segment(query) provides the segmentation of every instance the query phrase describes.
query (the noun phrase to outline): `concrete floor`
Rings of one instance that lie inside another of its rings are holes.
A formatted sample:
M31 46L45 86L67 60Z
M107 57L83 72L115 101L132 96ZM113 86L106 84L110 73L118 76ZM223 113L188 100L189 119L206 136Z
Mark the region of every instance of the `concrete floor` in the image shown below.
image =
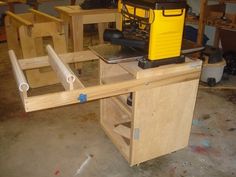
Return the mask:
M99 177L163 177L231 177L236 176L236 102L236 92L230 91L212 91L205 89L199 91L197 99L189 145L187 148L165 156L151 160L131 168L105 134L99 125L99 106L98 101L88 103L29 113L25 113L22 107L12 72L10 68L6 52L6 44L0 44L1 57L0 62L0 66L5 65L0 70L0 177L70 177L77 176L90 177L92 176ZM75 175L79 168L86 159L89 154L93 156L79 175ZM235 77L230 79L236 80Z

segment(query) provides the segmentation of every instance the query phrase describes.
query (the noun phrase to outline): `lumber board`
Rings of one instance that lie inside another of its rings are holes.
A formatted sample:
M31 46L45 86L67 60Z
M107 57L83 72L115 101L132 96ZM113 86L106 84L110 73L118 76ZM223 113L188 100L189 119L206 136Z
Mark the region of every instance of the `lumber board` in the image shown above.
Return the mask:
M127 81L135 78L131 75L129 74L122 74L122 75L110 77L106 77L102 79L102 83L106 84L111 83L115 83L123 81Z
M43 22L47 21L51 21L61 24L63 23L63 20L60 19L45 13L38 11L39 10L30 9L29 11L37 16L39 16Z
M30 37L32 38L36 38L40 37L43 38L41 37L52 36L52 37L57 34L64 36L62 35L64 35L64 31L62 27L60 27L54 22L43 22L45 23L40 23L34 24L34 28L31 29ZM64 39L65 41L65 36Z
M200 64L199 60L194 61L192 60L188 60L184 63L178 64L178 67L176 67L176 64L165 65L161 66L158 67L158 73L156 69L157 68L151 68L147 70L144 70L139 67L138 68L138 63L137 61L120 63L119 65L124 69L132 74L135 78L140 77L148 77L153 75L158 76L164 75L167 74L179 72L183 72L189 70L190 67L194 68L194 67L198 68L201 67L201 62Z
M131 129L123 125L119 125L114 128L114 132L115 132L121 136L126 138L129 139L131 138Z
M29 58L37 56L36 48L34 39L29 35L27 26L21 26L18 30L19 32L21 48L22 52L24 58Z
M172 76L168 78L168 76L157 78L159 77L155 77L136 79L113 84L94 86L86 88L75 90L61 92L31 97L26 98L25 108L26 112L34 111L39 110L62 106L78 103L81 103L78 99L79 95L82 94L87 96L87 101L90 101L122 94L128 93L142 89L144 89L161 86L167 85L175 83L182 82L199 78L200 74L200 69L198 70L188 72L190 73L185 73L181 75L177 74L176 76Z
M17 56L21 56L22 54L22 53L19 47L20 45L19 41L18 40L18 29L16 28L12 25L11 26L10 18L11 17L7 16L5 18L5 25L7 41L8 49L10 50L14 50L14 52L15 52Z

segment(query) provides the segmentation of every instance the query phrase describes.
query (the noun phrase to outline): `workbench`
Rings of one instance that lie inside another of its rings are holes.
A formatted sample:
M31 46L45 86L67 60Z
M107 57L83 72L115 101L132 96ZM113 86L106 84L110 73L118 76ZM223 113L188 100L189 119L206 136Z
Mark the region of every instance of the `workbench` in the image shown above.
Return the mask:
M8 11L6 12L5 23L6 32L8 47L9 51L11 48L16 54L17 58L30 58L39 56L43 56L46 54L43 46L46 43L51 43L54 47L55 50L59 53L67 53L67 48L65 40L64 25L62 20L47 14L41 12L36 10L30 9L28 13L18 14L13 13ZM26 71L27 78L30 86L35 88L40 87L47 85L58 83L55 73L51 72L50 69L45 68L42 70L38 69L34 70L30 70Z
M109 22L117 22L116 18L118 18L118 14L117 9L100 9L84 10L79 6L58 6L54 8L58 11L59 15L60 13L60 18L64 20L66 23L70 25L72 32L73 47L74 51L79 51L83 50L83 32L84 30L83 25L86 24L98 24L99 38L100 43L103 43L103 34L104 30L107 26L108 21ZM67 37L68 35L68 30L66 30L67 32Z
M79 103L83 103L94 100L100 99L100 124L108 136L131 166L175 151L183 148L188 145L193 114L197 93L202 62L199 60L192 60L187 58L185 63L177 64L172 64L144 70L138 67L138 61L133 61L114 64L109 64L105 62L90 51L83 51L57 55L51 46L47 46L48 56L18 60L11 49L9 53L22 101L26 112L41 110ZM31 96L29 86L24 76L23 71L37 68L47 67L51 66L57 75L65 90L53 93L49 93ZM76 63L91 60L98 60L99 66L100 85L86 87L73 72L69 65L71 63ZM129 106L126 101L131 92L132 94L132 106Z

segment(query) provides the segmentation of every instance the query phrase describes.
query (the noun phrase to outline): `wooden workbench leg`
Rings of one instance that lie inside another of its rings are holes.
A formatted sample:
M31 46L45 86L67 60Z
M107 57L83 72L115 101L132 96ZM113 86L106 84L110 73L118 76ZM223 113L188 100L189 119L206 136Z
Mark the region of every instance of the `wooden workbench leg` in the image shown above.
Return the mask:
M200 45L202 45L204 32L205 30L205 13L207 4L207 0L201 0L200 13L199 23L198 32L197 44Z
M121 30L122 30L122 15L119 13L117 13L116 16L116 29Z
M55 51L60 54L62 53L66 53L67 51L67 47L65 41L65 35L62 35L59 34L52 36L53 44Z
M66 43L67 48L69 48L69 36L70 38L69 33L69 28L70 30L69 25L71 24L71 20L70 17L62 13L60 13L60 20L61 18L64 22L64 29L65 33L64 31Z
M17 27L14 27L16 26L10 24L10 21L8 16L6 16L5 19L5 23L6 35L7 39L8 49L13 49L16 54L18 58L19 58L23 57L21 56L22 54L20 49L20 45L18 39L18 31Z
M27 27L23 26L22 25L19 29L19 32L20 42L23 54L23 58L28 58L35 57L37 56L35 42L33 38L29 36Z
M103 38L103 34L105 29L108 28L108 23L98 23L98 27L99 39L100 44L103 44L104 42Z
M67 48L69 48L69 23L67 22L65 22L64 28L65 32L65 36L66 44Z
M43 44L43 39L41 38L35 38L35 43L37 47L36 46L36 50L37 56L44 56L45 54Z
M72 25L72 30L73 40L73 44L74 52L83 50L83 21L81 16L72 16L72 23L71 21Z
M81 16L72 16L71 21L72 32L73 40L73 46L74 52L78 51L82 51L83 49L83 21ZM82 73L82 64L80 63L75 63L75 67L77 70L79 75L80 74Z

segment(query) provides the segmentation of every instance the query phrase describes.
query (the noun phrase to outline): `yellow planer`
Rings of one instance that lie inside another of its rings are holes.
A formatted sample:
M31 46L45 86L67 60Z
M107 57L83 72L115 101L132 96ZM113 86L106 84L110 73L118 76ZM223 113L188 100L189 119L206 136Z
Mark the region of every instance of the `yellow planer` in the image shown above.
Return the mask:
M185 61L184 56L181 56L181 49L183 32L185 16L186 6L187 5L185 0L120 0L118 4L118 10L122 16L120 23L121 29L106 29L104 33L104 40L109 41L113 44L123 45L122 46L135 48L144 52L144 57L139 60L139 66L144 69L158 66L166 64L176 63L180 63Z

